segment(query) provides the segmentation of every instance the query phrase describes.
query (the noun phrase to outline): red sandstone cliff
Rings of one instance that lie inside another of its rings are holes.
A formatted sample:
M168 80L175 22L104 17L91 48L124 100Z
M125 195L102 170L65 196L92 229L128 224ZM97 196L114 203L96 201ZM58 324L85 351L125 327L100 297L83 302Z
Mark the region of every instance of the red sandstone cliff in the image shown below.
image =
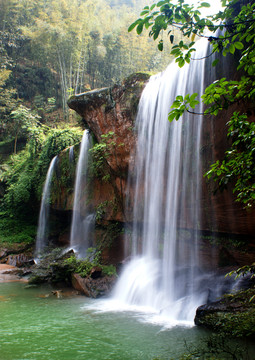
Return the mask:
M114 146L109 145L109 155L105 160L109 175L108 182L94 176L93 181L93 194L91 194L91 201L94 207L99 210L99 214L98 223L102 227L96 232L101 241L114 234L108 234L108 225L117 222L123 223L131 221L130 214L124 212L128 165L132 159L132 150L135 146L136 139L134 129L134 123L140 96L145 84L148 79L148 75L142 74L137 74L130 77L118 85L108 88L90 91L86 93L72 97L67 105L81 115L84 126L92 132L99 143L102 141L101 136L110 132L114 132L114 138L108 138L109 144L114 140ZM230 234L241 235L245 241L255 234L255 211L246 212L240 204L236 203L230 188L222 193L212 194L215 187L212 181L208 183L201 175L202 199L201 209L202 219L200 227L202 231ZM210 163L218 159L222 159L228 146L226 134L227 130L226 123L235 109L230 109L216 117L208 118L204 120L201 149L202 161L202 172L208 171ZM67 192L65 184L59 183L56 189L55 200L53 205L56 210L72 210L73 189L71 185ZM111 251L111 257L115 257L117 262L123 255L122 250L122 236L117 234L114 240L114 247ZM74 167L71 172L67 170L65 178L69 176L74 177ZM245 261L250 262L248 254ZM79 149L76 149L76 160ZM233 254L236 259L240 255ZM63 153L60 158L67 156ZM228 253L228 257L233 256Z

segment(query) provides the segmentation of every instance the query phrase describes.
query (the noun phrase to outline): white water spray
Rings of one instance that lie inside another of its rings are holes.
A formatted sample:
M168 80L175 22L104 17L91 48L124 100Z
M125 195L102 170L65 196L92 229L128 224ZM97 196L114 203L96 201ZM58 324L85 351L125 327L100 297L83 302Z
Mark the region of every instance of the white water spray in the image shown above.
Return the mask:
M85 129L81 144L79 158L76 170L76 175L74 195L74 200L72 222L71 228L70 247L74 249L77 253L79 257L85 257L87 249L93 245L93 238L95 222L95 218L94 214L92 210L87 203L88 201L88 172L89 150L91 146L91 139L88 131Z
M53 175L57 161L57 156L55 156L52 160L49 167L46 177L45 183L44 185L42 198L41 203L39 218L37 231L36 244L36 252L35 252L37 256L42 252L47 245L48 239L47 231L48 231L49 208L50 200L50 196L51 184Z
M178 95L198 93L198 99L202 95L204 88L204 72L205 60L194 61L180 69L176 63L172 63L163 73L152 77L143 92L140 102L136 125L138 137L134 173L130 173L130 184L135 189L132 232L130 248L131 261L125 268L115 289L114 298L118 300L123 304L145 306L153 309L159 314L173 321L192 321L194 316L196 307L207 301L208 291L207 287L203 288L202 283L206 281L206 276L201 272L198 251L198 239L197 232L199 228L200 214L200 192L202 175L200 165L200 144L202 121L202 116L185 113L181 119L169 123L168 116L172 103ZM200 41L197 46L196 57L200 59L206 56L208 41ZM200 104L195 110L196 114L202 112L202 108ZM192 229L192 231L187 231L179 229Z

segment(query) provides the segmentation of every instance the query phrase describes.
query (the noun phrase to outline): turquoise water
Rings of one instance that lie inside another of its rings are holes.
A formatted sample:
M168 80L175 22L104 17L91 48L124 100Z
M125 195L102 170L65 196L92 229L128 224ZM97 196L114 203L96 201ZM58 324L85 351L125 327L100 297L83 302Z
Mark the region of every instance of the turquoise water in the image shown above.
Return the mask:
M51 294L52 289L48 287L32 288L26 288L26 283L0 283L0 360L80 360L151 360L156 357L163 359L178 358L178 356L186 351L184 341L199 343L206 333L195 327L182 327L178 326L167 329L159 325L148 323L142 315L136 312L97 311L100 301L92 300L82 296L65 295L59 299Z
M163 331L162 326L150 324L140 320L139 314L128 312L100 312L90 308L96 309L96 300L92 300L82 296L63 296L60 300L53 295L46 296L51 293L51 289L46 287L36 288L27 288L25 283L1 283L0 288L0 360L21 360L25 359L42 360L88 359L99 360L152 359L157 356L166 359L184 351L184 338L188 341L201 338L202 333L195 328L176 327Z

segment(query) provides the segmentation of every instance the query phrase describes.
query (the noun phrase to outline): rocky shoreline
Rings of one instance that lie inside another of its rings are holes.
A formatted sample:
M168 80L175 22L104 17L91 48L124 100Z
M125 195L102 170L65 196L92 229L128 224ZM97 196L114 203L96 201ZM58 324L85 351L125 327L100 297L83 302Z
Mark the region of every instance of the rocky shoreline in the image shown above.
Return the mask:
M93 267L86 276L74 272L66 260L74 256L73 250L64 252L60 249L55 249L41 260L39 264L35 264L30 247L24 251L24 247L19 246L21 253L18 253L18 248L10 249L2 249L0 252L0 282L20 281L25 282L31 285L40 285L45 283L49 283L58 289L53 295L58 297L62 297L62 289L69 287L77 294L93 298L105 296L110 293L117 279L117 275L104 275L101 267ZM255 338L255 277L246 282L246 289L240 290L232 294L228 294L217 301L209 304L202 305L197 309L194 321L196 325L209 329L216 333L224 333L225 336L236 337L244 337Z

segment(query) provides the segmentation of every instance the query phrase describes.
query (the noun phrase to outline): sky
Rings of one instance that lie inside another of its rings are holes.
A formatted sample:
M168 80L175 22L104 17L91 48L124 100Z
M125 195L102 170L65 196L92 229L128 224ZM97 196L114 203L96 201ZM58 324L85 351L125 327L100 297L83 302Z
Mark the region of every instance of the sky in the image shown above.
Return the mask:
M206 8L200 9L200 10L203 15L207 15L216 13L221 9L222 9L221 5L221 1L219 0L199 0L201 1L193 0L189 0L186 2L193 3L194 5L200 2L206 2L210 4L211 5L210 8Z

